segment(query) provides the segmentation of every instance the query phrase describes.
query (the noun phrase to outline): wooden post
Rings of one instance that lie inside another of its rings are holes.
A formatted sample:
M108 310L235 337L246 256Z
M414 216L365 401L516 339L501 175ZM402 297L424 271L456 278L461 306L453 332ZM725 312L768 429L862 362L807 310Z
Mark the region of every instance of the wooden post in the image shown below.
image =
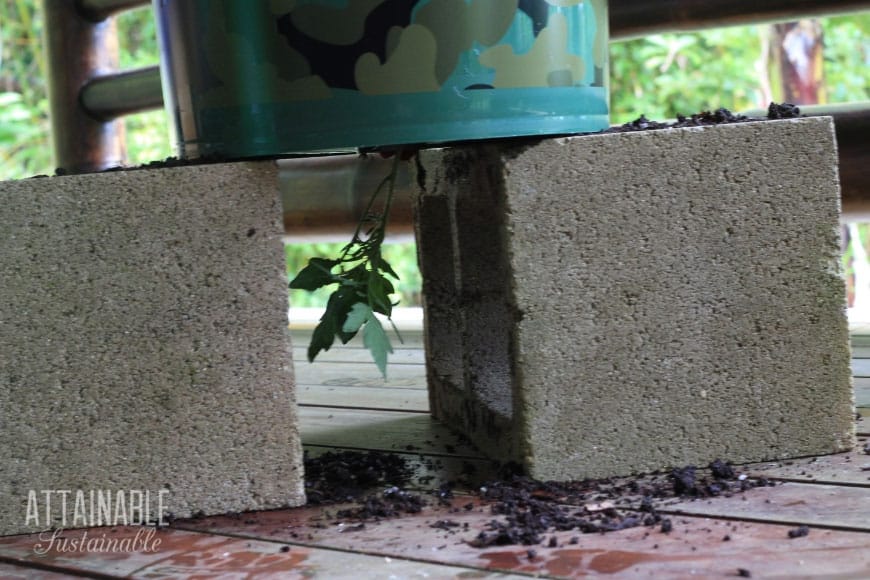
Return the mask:
M119 62L116 22L112 17L96 23L87 19L77 10L78 3L71 0L43 0L44 23L49 98L55 165L65 173L81 173L97 171L123 164L126 156L124 121L104 122L91 117L81 105L80 90L90 80L96 76L117 71Z

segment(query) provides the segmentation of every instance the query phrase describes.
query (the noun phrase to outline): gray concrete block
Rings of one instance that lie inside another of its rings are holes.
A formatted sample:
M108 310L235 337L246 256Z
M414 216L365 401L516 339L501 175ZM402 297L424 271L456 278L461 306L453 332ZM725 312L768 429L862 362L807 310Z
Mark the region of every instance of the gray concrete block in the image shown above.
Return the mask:
M152 519L161 489L164 508L179 517L303 504L304 496L290 339L286 321L287 295L276 167L270 161L142 170L0 182L0 273L3 299L0 303L0 505L0 534L89 525L92 520L73 522L71 504L62 523L60 506L53 502L52 521L45 521L43 490L121 491L150 492ZM38 521L26 521L28 494L35 490L43 512Z
M827 117L545 140L526 148L469 147L456 151L429 151L423 159L428 175L426 195L460 199L464 194L490 200L489 218L494 225L474 245L457 233L454 265L463 283L470 275L462 264L477 263L475 279L484 280L502 250L508 265L506 274L492 279L509 298L503 323L486 321L493 333L508 333L507 343L477 338L476 347L494 346L510 361L509 385L500 376L489 388L475 387L490 399L472 396L468 382L455 405L468 409L445 419L502 459L517 459L537 478L566 480L627 474L719 459L746 462L837 452L852 447L855 435L845 294L839 263L839 192L833 124ZM513 407L505 434L477 429L469 418L501 407L491 399L494 392ZM472 300L460 304L463 322L484 316ZM470 165L489 167L488 179L468 179ZM424 295L432 281L423 264ZM465 218L457 207L453 220L460 226ZM429 251L421 237L421 254Z
M423 273L424 332L431 413L448 425L457 425L484 450L501 457L511 445L511 420L513 412L510 349L511 323L505 246L498 243L502 223L497 200L487 194L501 191L490 180L496 176L489 171L489 164L482 161L477 148L421 152L423 163L432 170L427 172L428 186L415 200L415 223L420 268Z

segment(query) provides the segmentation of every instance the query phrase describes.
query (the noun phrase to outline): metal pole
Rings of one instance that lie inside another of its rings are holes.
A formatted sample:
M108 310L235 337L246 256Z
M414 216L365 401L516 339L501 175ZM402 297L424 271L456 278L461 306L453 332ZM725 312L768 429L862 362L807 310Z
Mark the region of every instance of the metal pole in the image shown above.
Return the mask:
M163 107L160 72L158 68L150 67L106 75L90 80L81 90L81 105L95 118L109 120L121 116Z
M87 20L76 10L76 3L69 0L43 0L43 5L49 100L55 163L58 168L70 173L80 173L98 171L123 164L126 156L123 121L104 123L89 115L82 106L79 96L81 88L93 77L115 71L119 67L117 33L114 18L95 23Z

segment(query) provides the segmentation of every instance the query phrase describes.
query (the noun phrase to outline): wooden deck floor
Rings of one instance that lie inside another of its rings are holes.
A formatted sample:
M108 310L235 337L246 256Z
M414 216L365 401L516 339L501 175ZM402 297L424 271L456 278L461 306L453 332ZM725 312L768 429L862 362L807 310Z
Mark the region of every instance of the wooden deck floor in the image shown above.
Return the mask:
M860 445L855 451L838 455L740 467L749 477L766 477L778 484L711 500L670 500L657 508L675 523L670 533L642 526L605 534L586 534L573 541L576 531L553 533L555 547L506 546L477 549L467 544L494 515L473 496L462 493L461 485L448 506L432 501L421 513L364 523L334 517L338 507L307 507L179 522L153 533L160 542L159 549L116 553L40 550L45 541L35 536L0 537L0 578L128 577L147 578L488 578L611 576L625 578L751 577L756 578L870 578L870 456L862 452L870 434L870 336L854 336L853 367L860 413ZM303 443L311 455L339 449L383 450L402 454L416 465L416 487L422 492L430 490L434 482L451 480L474 469L475 478L487 479L493 464L428 416L420 332L410 332L391 360L389 381L382 380L360 346L331 350L318 364L296 363ZM63 532L70 539L108 534L112 539L133 539L144 530L132 527ZM303 359L306 331L294 332L297 358ZM800 525L809 525L809 535L790 539L789 531ZM438 530L432 524L444 518L456 523Z

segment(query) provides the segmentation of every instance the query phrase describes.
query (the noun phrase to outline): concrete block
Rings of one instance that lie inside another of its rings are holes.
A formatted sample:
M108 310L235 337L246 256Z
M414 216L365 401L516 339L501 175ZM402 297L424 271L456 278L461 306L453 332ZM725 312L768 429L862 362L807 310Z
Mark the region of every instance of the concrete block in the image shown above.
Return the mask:
M458 427L481 448L495 456L510 455L513 409L510 349L511 325L506 247L499 242L504 200L486 155L490 150L484 147L421 152L427 166L428 184L415 201L415 225L420 269L423 274L424 332L431 413L438 419Z
M0 535L93 524L92 518L74 520L74 496L122 492L125 498L141 493L151 497L146 519L156 519L159 498L165 510L179 517L296 505L305 502L290 342L286 319L287 295L277 174L274 162L245 162L33 179L0 183L0 273L3 299L0 303L0 505ZM62 514L59 495L42 495L51 490L72 490ZM39 519L28 519L28 500L38 499Z
M463 353L463 385L430 383L434 413L499 459L520 461L535 478L565 480L628 474L720 459L747 462L838 452L854 446L855 434L845 293L839 258L839 191L833 123L828 117L550 139L526 146L478 145L423 153L427 182L418 202L418 230L429 341L427 359L432 375L456 364L457 352ZM437 203L450 209L451 251L436 270L427 267L444 245L426 233L443 227L444 214L426 210ZM458 307L428 291L453 274ZM449 330L453 343L440 344L447 323L463 327Z

